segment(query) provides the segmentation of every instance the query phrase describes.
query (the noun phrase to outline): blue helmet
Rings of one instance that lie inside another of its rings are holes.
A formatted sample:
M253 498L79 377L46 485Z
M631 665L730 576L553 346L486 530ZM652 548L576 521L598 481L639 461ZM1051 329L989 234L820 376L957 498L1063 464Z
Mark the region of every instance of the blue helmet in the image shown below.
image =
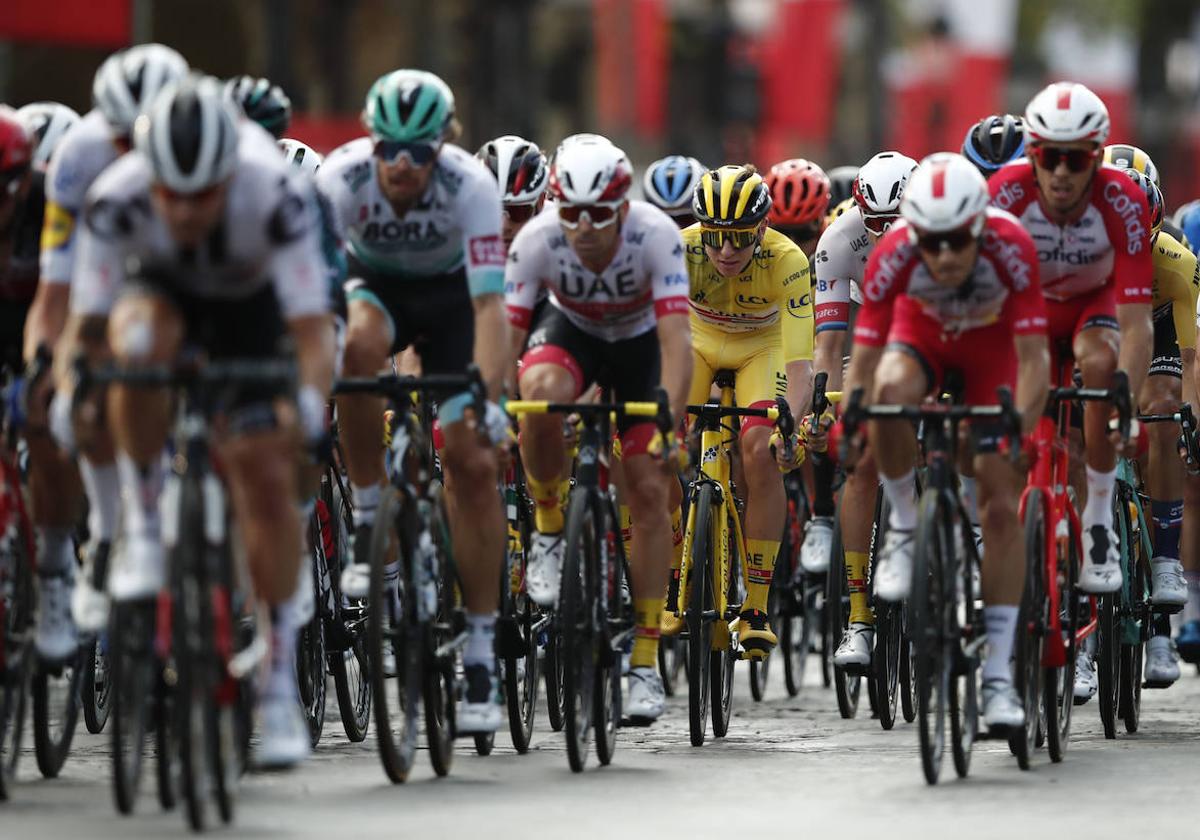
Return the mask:
M1025 155L1025 138L1024 125L1021 118L1008 115L995 115L986 118L972 126L965 137L961 153L987 178L1006 164Z
M1182 206L1176 211L1173 221L1182 231L1192 252L1200 256L1200 200L1194 200Z
M694 158L677 155L671 155L658 160L649 165L645 171L643 181L643 190L646 200L671 216L690 215L694 190L705 170L704 166Z

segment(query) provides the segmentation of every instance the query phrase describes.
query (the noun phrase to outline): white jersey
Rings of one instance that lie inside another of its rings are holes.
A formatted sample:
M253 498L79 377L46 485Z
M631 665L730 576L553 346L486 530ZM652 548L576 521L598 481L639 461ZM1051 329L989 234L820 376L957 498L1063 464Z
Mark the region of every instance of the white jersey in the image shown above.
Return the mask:
M122 154L115 144L108 122L99 110L93 109L66 132L55 150L48 169L45 183L46 204L41 245L40 269L43 282L66 285L71 279L76 247L76 227L88 190L101 172Z
M229 182L223 215L211 237L199 248L180 248L152 207L150 193L152 174L149 161L138 152L128 153L101 174L86 197L71 293L71 313L82 315L107 315L126 281L152 277L192 296L238 302L272 284L284 319L328 312L329 299L316 194L310 180L281 156L273 144L261 144L260 127L248 122L239 125L239 158Z
M585 333L609 342L636 337L656 327L659 316L688 313L688 277L679 227L664 213L646 202L632 201L620 233L620 245L608 266L598 274L584 267L565 238L555 209L548 208L526 224L511 244L505 278L506 301L510 321L519 329L528 330L540 288L549 289L551 304L562 312L571 323Z
M867 262L873 248L869 234L856 207L852 207L834 220L821 236L813 256L814 276L814 307L815 333L830 330L848 330L850 303L862 304L861 286Z
M472 295L497 294L503 290L504 245L500 235L501 205L498 183L486 166L460 147L443 144L425 194L400 218L381 190L371 138L361 138L337 148L326 157L317 175L317 186L328 199L349 255L367 269L402 281L405 276L424 278L455 273L465 268L468 285Z

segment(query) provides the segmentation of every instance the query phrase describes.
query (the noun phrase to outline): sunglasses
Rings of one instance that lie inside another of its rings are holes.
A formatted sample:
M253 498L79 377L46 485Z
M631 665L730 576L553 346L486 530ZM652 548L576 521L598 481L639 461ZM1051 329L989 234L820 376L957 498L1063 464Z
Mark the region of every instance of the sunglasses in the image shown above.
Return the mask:
M822 223L818 221L802 225L779 227L778 230L794 242L803 242L814 239L820 234Z
M502 212L505 218L510 222L519 224L527 222L538 212L539 208L537 204L507 204L502 207Z
M559 205L558 212L561 224L569 229L574 229L578 227L583 217L586 217L592 227L596 229L605 228L616 221L621 204L609 205Z
M721 249L726 241L730 242L735 250L742 250L758 243L758 227L746 229L719 229L701 228L701 240L704 245L716 249Z
M218 193L223 185L223 182L205 188L196 192L186 193L175 191L164 185L160 184L155 186L155 190L164 200L172 202L189 202L202 203L213 199Z
M870 232L876 235L883 235L900 217L896 214L876 214L860 213L865 227Z
M374 149L374 155L388 165L395 165L403 157L408 159L411 166L420 167L430 164L437 156L439 144L401 141L377 140Z
M920 234L916 237L916 242L919 249L929 254L936 254L946 250L953 252L960 252L976 240L976 236L970 225L952 231L936 233Z
M1065 148L1052 146L1039 145L1031 147L1031 154L1041 168L1051 172L1057 169L1060 163L1065 163L1070 173L1079 173L1088 169L1100 153L1098 149Z

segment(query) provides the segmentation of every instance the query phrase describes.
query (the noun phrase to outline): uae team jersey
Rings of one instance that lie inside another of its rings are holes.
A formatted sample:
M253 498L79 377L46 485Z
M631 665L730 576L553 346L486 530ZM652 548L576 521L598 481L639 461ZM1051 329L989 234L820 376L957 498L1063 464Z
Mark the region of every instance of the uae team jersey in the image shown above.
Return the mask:
M511 324L522 330L529 330L539 288L548 288L551 303L576 327L588 335L610 342L633 338L655 328L659 316L688 313L688 281L683 244L677 226L666 214L646 202L632 201L619 233L620 243L610 263L599 274L584 267L565 237L555 208L547 208L523 227L510 247L505 278L506 301Z
M405 277L426 278L452 274L464 269L472 296L503 292L505 255L501 234L501 204L498 183L485 165L456 145L442 145L426 191L401 218L381 190L372 140L361 138L337 148L326 157L317 175L317 186L328 199L349 255L368 269L403 283Z
M1028 231L1035 243L1043 292L1048 300L1065 301L1097 290L1115 282L1116 304L1150 303L1153 277L1148 206L1144 195L1132 180L1115 167L1104 165L1099 167L1093 179L1089 194L1071 221L1061 225L1049 219L1041 204L1033 164L1026 159L1006 165L990 178L989 185L993 206L1012 213Z
M849 205L829 226L821 236L813 257L815 331L837 330L845 331L848 327L851 302L862 303L861 284L864 271L873 247L860 213L852 201Z
M258 142L266 133L258 125L245 121L239 125L238 159L228 187L223 214L215 230L199 248L180 248L150 204L151 170L147 158L135 152L124 156L101 174L88 193L80 227L71 295L71 312L81 315L105 315L110 311L124 284L144 276L200 298L238 302L272 285L284 319L328 312L329 298L316 195L310 179L284 159L273 143Z
M863 288L864 301L855 325L854 342L871 346L884 346L893 321L914 318L943 336L958 336L968 331L1006 323L1016 335L1046 332L1045 305L1039 283L1037 256L1032 239L1016 219L1003 211L989 209L980 241L979 257L966 283L954 288L938 285L923 264L917 245L910 241L907 223L898 221L879 242L868 261Z

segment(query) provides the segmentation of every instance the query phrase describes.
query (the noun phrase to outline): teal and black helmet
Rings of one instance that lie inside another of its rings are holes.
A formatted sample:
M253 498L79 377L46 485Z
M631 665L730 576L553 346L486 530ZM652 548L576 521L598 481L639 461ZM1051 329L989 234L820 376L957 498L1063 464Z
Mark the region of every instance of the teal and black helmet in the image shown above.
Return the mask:
M289 98L279 86L275 85L267 79L245 75L227 80L225 84L225 93L251 121L256 122L279 140L284 135L289 127L292 114L292 106Z
M384 75L373 84L367 95L363 115L363 125L375 140L407 142L431 142L443 140L449 132L455 113L454 97L449 87L438 76L425 71L413 69L399 69Z

